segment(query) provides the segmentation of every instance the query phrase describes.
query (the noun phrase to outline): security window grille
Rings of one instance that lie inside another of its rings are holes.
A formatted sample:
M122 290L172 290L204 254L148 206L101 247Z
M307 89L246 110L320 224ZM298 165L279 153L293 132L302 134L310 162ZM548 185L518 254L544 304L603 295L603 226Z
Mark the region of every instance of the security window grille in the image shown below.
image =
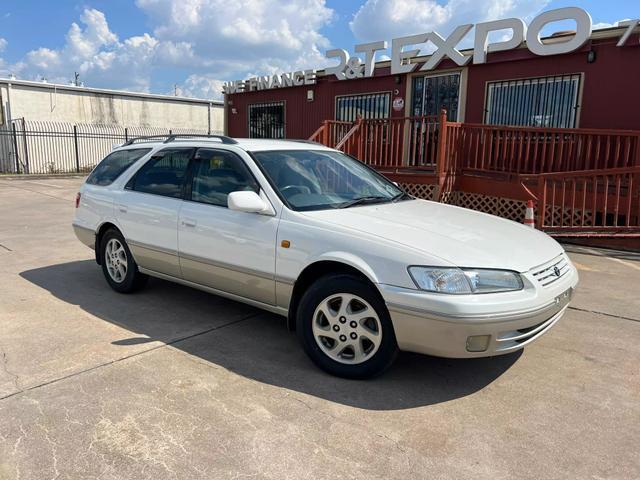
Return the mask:
M442 109L446 109L447 113L447 119L450 121L457 121L458 117L460 90L460 72L455 72L457 73L437 75L414 77L413 82L412 112L414 116L431 116L438 115Z
M348 96L340 96L336 98L336 120L341 121L355 121L358 116L365 119L389 118L390 110L391 93L383 93L367 94Z
M258 138L281 139L285 138L285 106L284 102L274 102L270 103L266 103L249 105L249 134L250 138Z
M577 123L578 97L581 75L577 74L510 81L492 82L488 84L487 102L485 108L485 123L499 125L565 128L575 128Z

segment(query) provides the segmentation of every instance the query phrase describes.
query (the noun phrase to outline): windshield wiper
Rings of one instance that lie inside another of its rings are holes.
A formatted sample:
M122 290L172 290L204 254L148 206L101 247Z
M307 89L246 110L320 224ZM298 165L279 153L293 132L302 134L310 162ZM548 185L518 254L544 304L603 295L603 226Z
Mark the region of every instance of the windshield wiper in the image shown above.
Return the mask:
M391 198L391 202L395 203L396 202L400 200L408 199L412 199L414 198L410 195L404 192L402 192L398 194Z
M391 201L391 198L384 196L365 196L357 198L335 205L334 209L335 208L348 208L352 206L359 205L367 204L380 203L384 202Z

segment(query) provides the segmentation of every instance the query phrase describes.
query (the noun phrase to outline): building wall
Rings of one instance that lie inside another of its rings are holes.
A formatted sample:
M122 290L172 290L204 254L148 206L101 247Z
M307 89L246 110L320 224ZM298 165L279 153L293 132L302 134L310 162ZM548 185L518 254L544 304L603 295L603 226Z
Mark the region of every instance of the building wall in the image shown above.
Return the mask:
M399 96L404 99L406 76L398 76L400 83L396 83L396 76L389 75L389 68L378 68L374 77L357 80L350 80L340 81L332 77L319 77L317 85L258 91L229 95L229 104L227 108L228 124L228 135L238 137L246 137L248 133L248 113L249 105L259 103L285 101L285 138L300 139L305 139L311 136L320 126L324 120L335 118L335 97L341 95L354 95L359 93L392 92L392 99ZM307 92L310 88L314 91L315 99L311 102L307 101ZM391 109L391 116L403 116L405 112L396 112Z
M84 91L55 88L51 86L42 87L12 83L10 94L10 116L14 119L23 117L27 120L52 121L74 123L173 128L185 128L207 130L209 125L209 114L211 118L211 131L221 133L224 129L224 109L222 105L199 101L174 100L169 97L159 98L96 92L88 89ZM9 108L8 83L0 83L0 92L4 114L8 118Z
M582 74L580 110L578 117L578 127L584 128L640 130L640 91L637 86L640 75L640 44L638 36L634 34L623 47L617 47L618 36L591 40L581 50L568 54L544 57L534 55L525 48L489 54L488 63L460 68L449 60L443 61L433 74L449 70L459 70L463 72L463 83L460 98L462 108L460 119L468 123L484 123L485 94L487 82L578 73ZM248 136L248 105L256 103L278 101L286 101L286 138L308 138L326 119L335 119L335 96L386 91L399 91L391 97L401 96L406 99L405 112L391 112L392 116L401 116L410 112L410 75L390 75L390 69L377 67L374 78L338 81L333 77L320 76L316 86L287 88L229 95L228 131L231 136ZM306 102L306 90L313 87L316 99L312 102ZM587 54L592 48L596 54L595 62L587 63ZM418 65L412 75L420 74Z
M483 123L484 117L486 83L490 81L549 76L576 73L583 74L581 109L578 122L579 128L621 129L640 130L640 91L637 86L640 76L640 45L637 39L629 39L625 47L616 47L617 37L600 41L594 41L576 52L557 56L541 57L535 56L524 49L489 55L489 64L468 66L468 80L465 121L471 123ZM592 48L596 53L595 63L587 63L587 54Z

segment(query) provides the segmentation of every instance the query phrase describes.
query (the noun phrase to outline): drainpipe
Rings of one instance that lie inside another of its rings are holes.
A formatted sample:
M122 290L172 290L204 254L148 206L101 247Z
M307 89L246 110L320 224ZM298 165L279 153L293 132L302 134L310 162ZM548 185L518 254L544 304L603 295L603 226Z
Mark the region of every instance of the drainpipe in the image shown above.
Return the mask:
M7 84L7 105L6 110L7 124L8 124L12 121L11 100L11 91L12 85L9 81Z
M212 105L210 101L208 104L208 133L210 136L211 132L211 111Z

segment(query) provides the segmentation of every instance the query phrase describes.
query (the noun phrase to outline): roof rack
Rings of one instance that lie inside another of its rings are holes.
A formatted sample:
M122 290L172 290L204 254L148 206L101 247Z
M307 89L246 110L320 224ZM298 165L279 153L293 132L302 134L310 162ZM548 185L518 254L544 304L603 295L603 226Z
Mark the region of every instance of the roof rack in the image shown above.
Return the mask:
M169 143L181 138L207 138L217 139L224 144L237 144L238 142L234 139L228 136L213 134L167 134L163 135L140 136L130 139L121 146L128 146L140 142L150 141L164 139L162 143Z
M291 142L302 143L318 145L323 145L318 142L312 140L300 139L287 139L287 141Z

